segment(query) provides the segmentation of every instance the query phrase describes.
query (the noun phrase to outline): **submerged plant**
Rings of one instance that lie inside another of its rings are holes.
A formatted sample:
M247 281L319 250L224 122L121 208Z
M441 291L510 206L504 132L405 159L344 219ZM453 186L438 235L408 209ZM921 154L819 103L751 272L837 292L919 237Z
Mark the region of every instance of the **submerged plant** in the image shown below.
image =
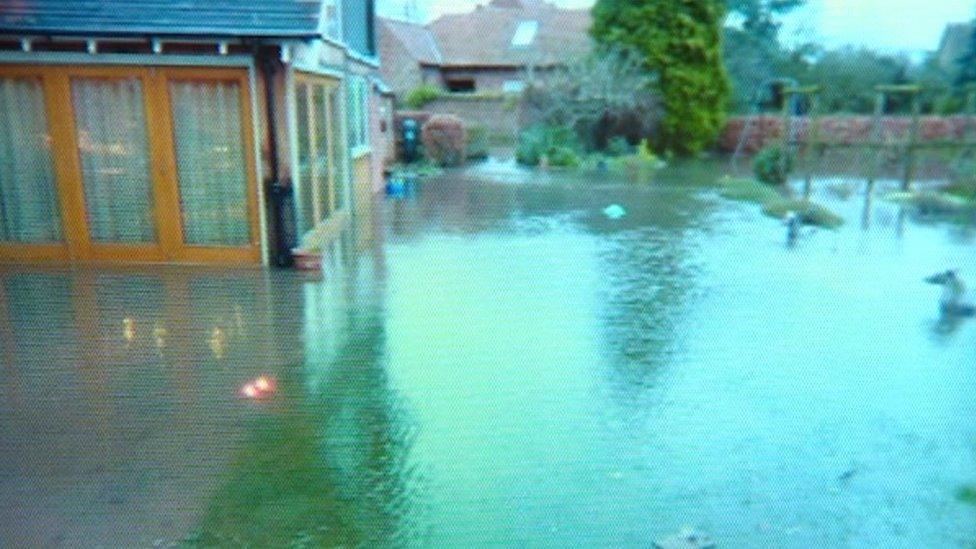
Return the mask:
M770 146L765 148L757 154L753 162L753 170L755 175L758 180L769 185L784 185L787 181L790 173L793 169L794 159L792 154L783 150L781 146Z
M538 166L544 157L550 166L578 166L580 162L579 152L582 148L576 135L569 127L562 126L538 125L525 130L520 135L515 157L519 163L530 166Z

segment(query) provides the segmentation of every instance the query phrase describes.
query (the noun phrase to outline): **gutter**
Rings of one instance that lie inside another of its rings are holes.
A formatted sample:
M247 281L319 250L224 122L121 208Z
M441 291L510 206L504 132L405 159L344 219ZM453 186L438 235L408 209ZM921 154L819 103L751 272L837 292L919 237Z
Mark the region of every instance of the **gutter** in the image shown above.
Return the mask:
M295 263L291 251L295 244L295 226L293 198L293 190L289 181L282 180L280 167L278 131L276 112L275 78L279 73L278 57L265 53L256 55L258 69L261 73L264 83L265 111L269 150L269 177L264 183L264 190L272 209L270 219L272 232L274 239L270 253L272 264L278 267L290 267Z

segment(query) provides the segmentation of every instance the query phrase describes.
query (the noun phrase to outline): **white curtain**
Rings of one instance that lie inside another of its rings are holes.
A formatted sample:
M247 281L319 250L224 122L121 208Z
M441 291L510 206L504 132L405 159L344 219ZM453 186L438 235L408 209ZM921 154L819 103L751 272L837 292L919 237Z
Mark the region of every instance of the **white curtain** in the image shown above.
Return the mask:
M185 241L188 245L238 247L249 245L251 239L251 228L247 195L247 172L241 121L241 91L238 82L174 81L170 83L178 173Z
M72 91L90 235L93 242L135 244L156 242L156 234L145 114L141 81L135 78L113 80L79 78L72 81Z
M332 133L330 140L330 152L334 174L335 188L330 191L334 193L335 200L334 205L336 210L342 209L345 204L344 184L346 168L344 144L342 137L342 92L340 87L334 87L330 94L330 116L332 120Z
M53 171L49 137L44 102L43 88L39 80L31 78L0 78L0 241L20 243L41 243L62 241L62 234L58 198Z
M298 165L294 179L296 204L300 223L300 232L305 233L312 230L318 222L314 214L314 202L315 198L312 192L311 175L311 139L309 134L311 128L310 119L314 109L310 110L310 96L312 92L312 85L307 83L298 83L296 87L296 128Z
M327 219L331 214L330 203L329 171L331 167L331 162L329 157L330 147L329 129L330 125L328 95L323 85L314 86L313 102L315 106L316 128L314 138L316 143L315 152L316 157L313 161L316 167L313 173L317 179L317 199L320 205L321 221Z

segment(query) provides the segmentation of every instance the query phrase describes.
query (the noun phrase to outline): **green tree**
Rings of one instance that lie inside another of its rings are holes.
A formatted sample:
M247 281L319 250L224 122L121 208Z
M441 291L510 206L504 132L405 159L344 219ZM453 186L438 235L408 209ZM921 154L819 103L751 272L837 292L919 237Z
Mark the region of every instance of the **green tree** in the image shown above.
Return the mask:
M976 84L976 32L972 32L965 52L957 61L958 70L955 84L960 90ZM972 22L976 26L976 19Z
M726 25L723 30L723 57L732 82L732 99L734 111L749 113L761 95L766 93L765 85L775 78L783 76L789 70L785 66L790 60L789 52L782 47L778 40L780 24L776 18L803 5L804 0L725 0L729 13L735 16L732 25Z
M718 0L598 0L593 9L592 37L601 45L636 50L642 57L647 69L657 74L664 115L661 125L658 147L682 155L694 154L711 145L723 126L730 93L729 79L722 60L721 41L721 28L726 6Z
M742 16L742 31L754 38L770 42L776 42L780 25L775 17L793 10L804 4L805 0L726 0L728 11Z
M875 89L878 85L899 84L907 83L906 73L909 61L902 57L887 55L863 48L844 47L822 53L804 74L800 74L797 79L804 82L818 83L824 86L820 99L821 108L826 112L840 112L865 114L872 113L874 109L876 93ZM898 103L898 98L892 97L888 106L892 111L905 112L907 105Z

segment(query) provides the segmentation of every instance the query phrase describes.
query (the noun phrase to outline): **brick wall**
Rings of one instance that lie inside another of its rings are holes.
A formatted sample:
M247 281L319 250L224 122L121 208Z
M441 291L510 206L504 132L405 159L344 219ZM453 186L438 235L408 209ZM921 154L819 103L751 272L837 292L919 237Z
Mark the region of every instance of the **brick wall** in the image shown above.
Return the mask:
M781 117L773 115L763 115L755 117L734 117L729 120L718 144L720 150L724 152L734 152L747 125L749 129L743 150L748 153L753 153L761 149L766 145L775 143L782 139L783 121ZM829 143L850 144L868 141L873 137L874 119L869 116L830 116L820 118L820 140ZM919 139L925 141L962 139L966 133L967 118L962 116L946 117L929 116L920 118ZM884 117L881 124L882 132L882 139L893 141L905 140L909 134L912 118L901 116L899 117ZM807 117L794 118L794 129L802 142L810 137L810 121ZM976 131L976 119L969 119L972 128Z

